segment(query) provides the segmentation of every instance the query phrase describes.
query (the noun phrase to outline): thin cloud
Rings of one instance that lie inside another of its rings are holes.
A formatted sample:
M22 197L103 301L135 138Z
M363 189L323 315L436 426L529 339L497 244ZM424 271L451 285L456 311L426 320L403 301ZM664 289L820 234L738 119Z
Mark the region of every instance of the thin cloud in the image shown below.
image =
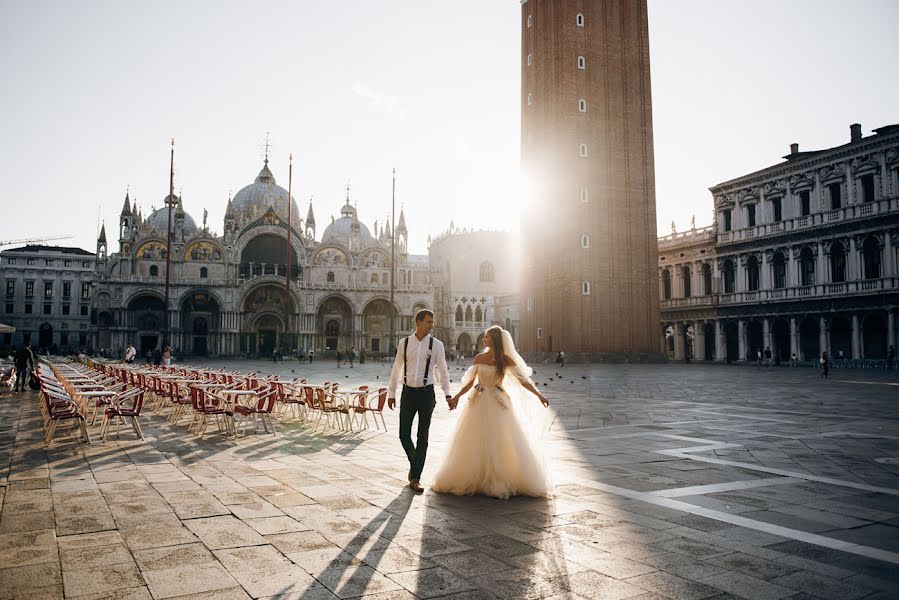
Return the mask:
M405 110L400 106L399 99L395 96L376 90L367 85L360 82L356 82L350 87L350 91L369 102L373 106L380 108L395 116L401 117L405 114Z

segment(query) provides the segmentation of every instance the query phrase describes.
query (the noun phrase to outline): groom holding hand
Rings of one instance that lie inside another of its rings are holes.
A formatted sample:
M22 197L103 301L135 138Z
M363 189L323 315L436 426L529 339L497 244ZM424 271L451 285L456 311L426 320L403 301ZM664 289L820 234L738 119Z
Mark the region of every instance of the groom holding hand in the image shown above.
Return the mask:
M444 393L450 410L455 408L449 392L449 379L443 343L430 335L434 325L434 312L423 308L415 314L416 328L413 334L401 340L398 345L388 390L388 405L391 410L395 409L397 388L402 381L403 386L401 395L399 437L410 463L409 487L416 492L423 492L420 480L427 453L429 430L432 414L436 404L434 385L435 376ZM417 413L418 417L417 441L413 443L411 436L412 422Z

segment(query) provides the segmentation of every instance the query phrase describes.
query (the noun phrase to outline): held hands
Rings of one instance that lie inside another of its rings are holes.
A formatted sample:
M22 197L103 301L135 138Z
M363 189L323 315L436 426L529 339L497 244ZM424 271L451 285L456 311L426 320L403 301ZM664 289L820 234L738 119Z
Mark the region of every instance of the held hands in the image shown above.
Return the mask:
M447 396L446 398L448 406L450 411L455 410L458 404L459 398L458 394L455 396L451 397Z

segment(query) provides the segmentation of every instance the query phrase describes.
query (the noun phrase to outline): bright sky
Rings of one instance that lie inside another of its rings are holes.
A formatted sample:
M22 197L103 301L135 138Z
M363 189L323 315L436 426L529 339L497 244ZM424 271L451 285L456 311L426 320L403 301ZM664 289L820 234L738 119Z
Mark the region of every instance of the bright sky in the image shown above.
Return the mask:
M319 235L343 202L347 180L361 219L369 226L388 217L392 168L397 168L397 203L405 208L412 252L426 253L426 236L444 231L451 219L463 227L511 229L518 228L520 5L518 0L457 0L451 3L404 0L328 2L193 0L189 2L52 1L0 0L0 63L4 92L0 97L0 180L3 184L0 240L59 234L76 236L56 243L94 249L98 217L105 221L114 252L118 218L127 186L147 214L168 192L169 138L176 139L176 193L182 190L185 207L199 223L206 208L211 229L220 233L228 195L251 183L260 169L265 132L272 132L271 167L280 185L287 187L288 154L294 153L294 192L304 216L313 195ZM698 226L711 222L710 185L776 163L794 140L804 150L847 142L850 123L860 122L865 130L899 121L895 58L899 53L896 31L899 4L891 0L753 0L649 0L659 233L669 233L672 219L684 230L695 213Z

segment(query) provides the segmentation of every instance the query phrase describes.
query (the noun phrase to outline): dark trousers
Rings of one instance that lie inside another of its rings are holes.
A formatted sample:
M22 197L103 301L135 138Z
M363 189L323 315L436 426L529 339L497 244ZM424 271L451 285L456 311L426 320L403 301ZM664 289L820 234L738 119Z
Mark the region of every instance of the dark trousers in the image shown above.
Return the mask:
M433 384L422 388L403 387L400 402L400 412L399 437L410 463L410 479L419 480L425 464L428 445L429 429L433 412L436 405L435 394ZM411 435L412 422L417 413L418 418L417 441L413 443Z
M21 391L25 391L27 386L29 377L30 371L27 366L26 368L18 368L17 371L16 390L21 389ZM430 421L430 415L429 418Z

